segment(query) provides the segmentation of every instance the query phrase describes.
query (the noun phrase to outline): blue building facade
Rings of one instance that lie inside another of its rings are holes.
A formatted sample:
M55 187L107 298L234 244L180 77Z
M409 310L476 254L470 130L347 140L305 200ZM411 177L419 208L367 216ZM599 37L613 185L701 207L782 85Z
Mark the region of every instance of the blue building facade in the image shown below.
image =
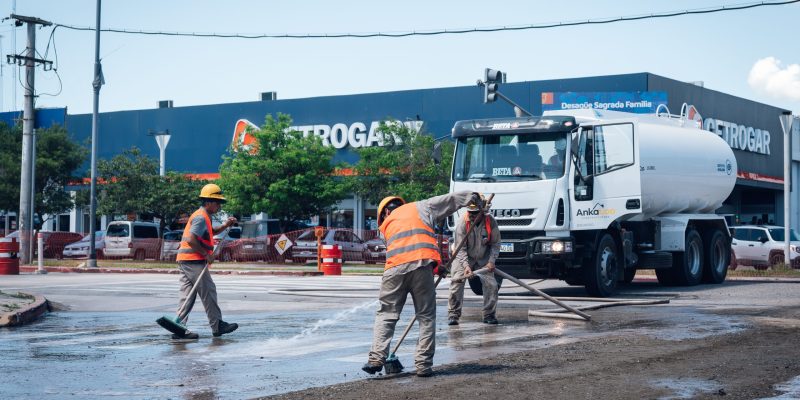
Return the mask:
M266 115L289 114L298 130L322 136L324 141L337 148L337 161L356 162L357 156L353 149L366 143L371 129L379 122L389 119L406 123L436 137L448 136L456 120L513 116L513 108L501 101L483 104L483 89L477 86L464 86L365 94L137 110L100 113L98 144L98 158L110 158L135 145L153 158L159 158L158 147L149 132L170 130L171 139L166 150L166 169L215 177L233 138L236 121L243 119L261 126ZM537 116L544 110L583 107L604 108L636 112L652 112L664 106L677 115L684 103L693 104L702 115L704 127L722 136L734 150L740 170L735 190L719 212L747 222L754 218L765 223L783 221L783 135L778 116L785 110L649 73L509 83L501 84L500 91ZM374 206L354 197L339 204L340 219L337 215L323 216L324 223L362 229L371 228L370 217L374 217ZM74 139L84 143L91 135L92 114L64 115L64 124ZM71 223L75 230L83 230L79 223Z

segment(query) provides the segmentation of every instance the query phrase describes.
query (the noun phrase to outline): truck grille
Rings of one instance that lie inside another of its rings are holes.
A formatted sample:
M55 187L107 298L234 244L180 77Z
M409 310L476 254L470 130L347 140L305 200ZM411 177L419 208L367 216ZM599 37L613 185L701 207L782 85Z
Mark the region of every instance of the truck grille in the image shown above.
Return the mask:
M531 224L533 219L498 219L496 221L499 227L500 226L527 226Z
M544 231L505 231L501 230L501 241L510 240L523 240L528 239L539 236L544 236Z

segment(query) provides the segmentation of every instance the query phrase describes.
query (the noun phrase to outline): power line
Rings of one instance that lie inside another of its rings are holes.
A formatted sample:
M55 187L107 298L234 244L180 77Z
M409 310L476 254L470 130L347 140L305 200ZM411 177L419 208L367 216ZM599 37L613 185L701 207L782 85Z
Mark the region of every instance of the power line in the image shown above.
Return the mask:
M541 29L587 25L596 25L652 19L666 18L690 15L698 15L741 10L767 6L780 6L800 2L800 0L787 0L783 1L749 3L711 8L695 9L619 17L550 23L495 27L481 27L461 29L444 29L425 31L384 32L362 33L303 34L262 34L218 33L174 32L111 28L99 29L103 32L144 35L216 38L257 39L317 39L340 38L398 38L416 36L427 36L484 33ZM68 29L82 31L95 31L94 27L84 27L62 24L55 24L54 29L61 27Z

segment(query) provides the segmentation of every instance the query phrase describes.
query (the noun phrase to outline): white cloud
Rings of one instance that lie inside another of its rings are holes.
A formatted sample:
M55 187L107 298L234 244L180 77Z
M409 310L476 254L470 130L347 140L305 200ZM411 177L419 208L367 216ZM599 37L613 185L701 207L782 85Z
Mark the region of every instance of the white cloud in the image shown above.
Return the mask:
M762 94L778 99L788 99L794 101L800 101L800 64L792 64L783 68L781 61L773 57L767 57L757 61L751 69L748 78L748 83L752 89Z

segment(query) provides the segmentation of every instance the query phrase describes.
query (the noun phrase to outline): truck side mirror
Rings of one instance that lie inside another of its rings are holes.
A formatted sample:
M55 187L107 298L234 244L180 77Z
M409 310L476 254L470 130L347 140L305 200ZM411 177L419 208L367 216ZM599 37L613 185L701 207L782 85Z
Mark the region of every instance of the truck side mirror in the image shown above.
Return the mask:
M432 158L435 164L435 165L439 165L441 163L442 159L442 146L441 142L435 142L433 147L432 154Z

